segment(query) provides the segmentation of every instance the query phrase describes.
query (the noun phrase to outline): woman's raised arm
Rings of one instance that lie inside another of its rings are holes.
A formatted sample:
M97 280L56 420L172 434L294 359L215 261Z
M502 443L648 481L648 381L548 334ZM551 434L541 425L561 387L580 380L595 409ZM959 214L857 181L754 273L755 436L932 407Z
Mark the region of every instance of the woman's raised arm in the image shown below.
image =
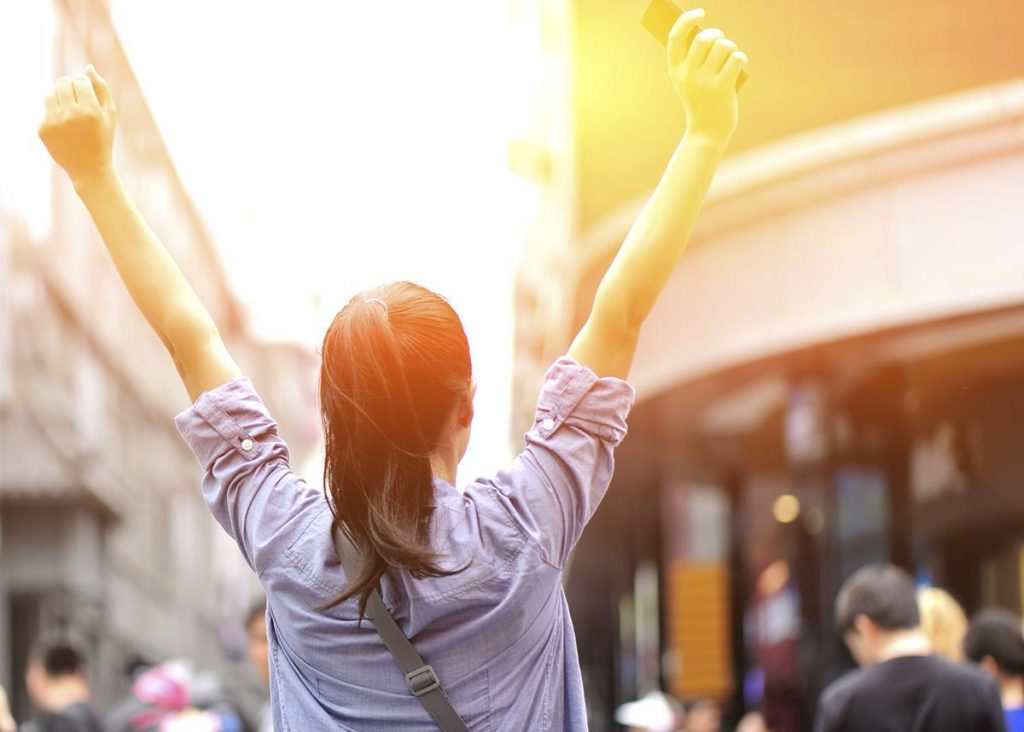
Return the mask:
M128 194L113 165L112 154L116 109L106 83L90 65L82 75L60 78L46 100L46 115L39 128L39 135L53 159L68 175L94 221L124 283L138 308L168 349L191 399L195 401L202 392L227 382L242 374L228 352L211 317L164 246L143 218Z
M692 231L717 166L738 123L736 80L748 59L718 28L701 31L687 49L687 38L704 14L703 9L684 13L673 26L668 43L668 65L672 80L688 115L686 131L654 193L635 222L599 286L590 316L570 347L568 355L603 376L628 377L641 326L678 263Z

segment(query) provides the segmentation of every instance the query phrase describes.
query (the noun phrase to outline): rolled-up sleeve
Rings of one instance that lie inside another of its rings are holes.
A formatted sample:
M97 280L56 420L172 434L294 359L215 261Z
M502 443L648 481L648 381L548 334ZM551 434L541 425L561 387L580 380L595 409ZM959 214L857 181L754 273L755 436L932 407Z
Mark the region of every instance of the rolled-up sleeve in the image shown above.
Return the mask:
M263 568L263 558L280 555L290 541L289 535L306 508L323 503L323 496L291 471L287 446L278 434L277 424L247 378L239 378L202 394L191 407L175 417L175 426L196 456L203 470L202 488L204 499L216 520L238 544L249 564L259 573Z
M590 369L567 357L561 357L549 368L539 399L533 426L525 435L526 447L509 468L497 476L495 488L513 518L529 536L539 544L544 560L557 567L563 567L587 523L606 492L614 470L614 449L624 438L627 430L626 419L635 399L635 390L626 381L612 377L599 377Z

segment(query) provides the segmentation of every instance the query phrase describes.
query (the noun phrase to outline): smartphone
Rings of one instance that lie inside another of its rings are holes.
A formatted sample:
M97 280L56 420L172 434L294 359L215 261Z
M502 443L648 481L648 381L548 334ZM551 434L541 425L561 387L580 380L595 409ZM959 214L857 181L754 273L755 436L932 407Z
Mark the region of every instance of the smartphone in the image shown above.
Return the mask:
M667 46L669 34L677 19L682 15L683 11L671 0L653 0L641 20L641 24L663 45ZM749 73L743 68L737 79L736 86L737 92L749 78ZM702 29L699 25L694 27L686 41L687 49Z

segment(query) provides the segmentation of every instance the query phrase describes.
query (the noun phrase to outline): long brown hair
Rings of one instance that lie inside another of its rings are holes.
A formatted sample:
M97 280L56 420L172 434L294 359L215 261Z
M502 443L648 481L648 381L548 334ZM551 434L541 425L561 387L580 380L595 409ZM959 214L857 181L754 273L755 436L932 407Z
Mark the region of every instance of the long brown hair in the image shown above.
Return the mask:
M358 595L360 616L364 615L367 598L388 569L403 569L417 577L450 575L456 572L442 570L429 543L433 506L433 478L430 460L455 409L466 396L471 385L471 363L467 338L458 315L446 300L430 290L408 282L395 282L357 295L336 315L323 340L319 389L320 406L325 440L324 490L334 516L332 528L344 530L363 557L360 573L350 579L344 592L325 605L330 607Z

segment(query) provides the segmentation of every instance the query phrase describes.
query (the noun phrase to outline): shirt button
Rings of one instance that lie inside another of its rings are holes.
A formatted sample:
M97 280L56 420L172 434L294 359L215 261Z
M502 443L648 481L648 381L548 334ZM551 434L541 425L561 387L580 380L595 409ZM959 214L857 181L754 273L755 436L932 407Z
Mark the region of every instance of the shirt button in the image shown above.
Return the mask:
M552 430L555 426L555 420L550 417L543 420L541 424L542 428L546 430Z
M241 448L245 451L249 451L253 448L254 444L252 440L248 438L242 440L241 444Z

